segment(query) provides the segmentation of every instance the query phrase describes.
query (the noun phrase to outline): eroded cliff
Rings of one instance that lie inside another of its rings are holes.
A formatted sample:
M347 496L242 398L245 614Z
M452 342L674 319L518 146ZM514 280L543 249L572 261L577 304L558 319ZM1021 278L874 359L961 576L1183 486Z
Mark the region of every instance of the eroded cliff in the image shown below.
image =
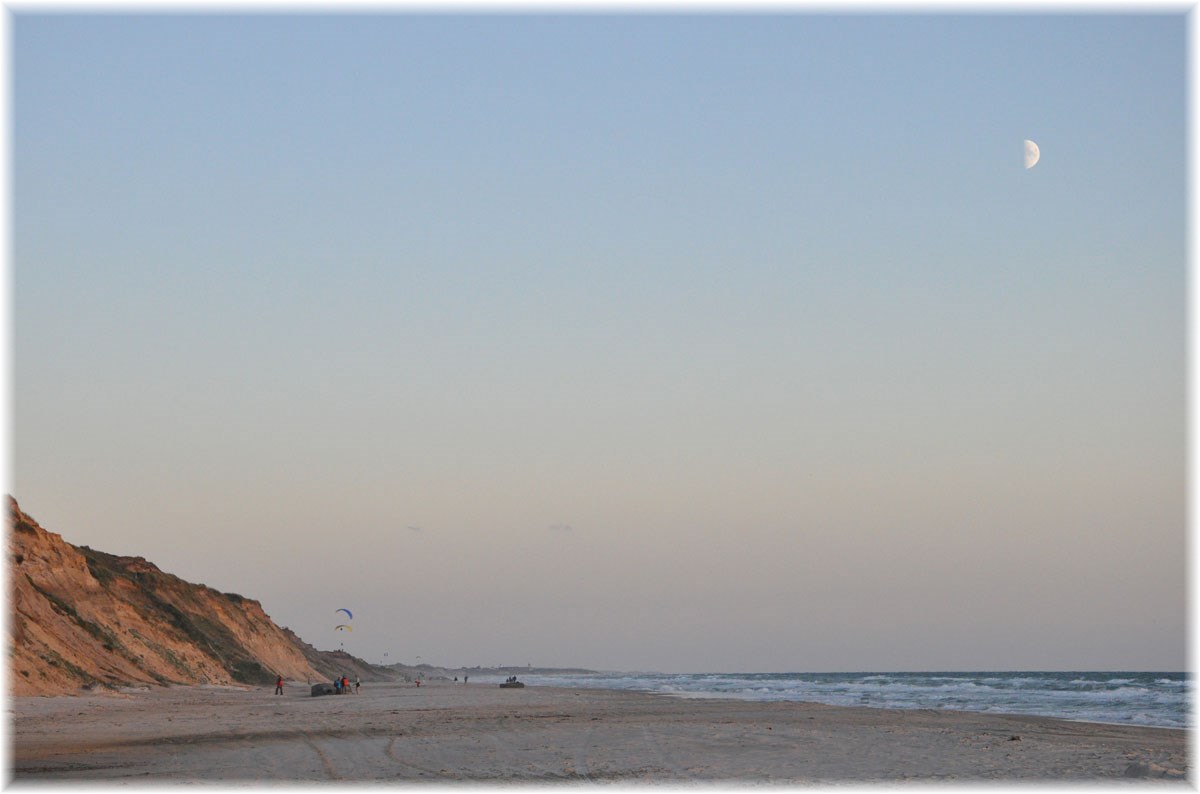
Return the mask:
M182 580L140 557L121 557L70 544L59 535L44 529L9 497L10 592L9 659L10 692L14 695L62 694L79 691L80 687L185 684L269 684L279 674L290 680L324 680L337 671L368 669L367 664L347 655L315 651L291 632L276 626L257 601Z

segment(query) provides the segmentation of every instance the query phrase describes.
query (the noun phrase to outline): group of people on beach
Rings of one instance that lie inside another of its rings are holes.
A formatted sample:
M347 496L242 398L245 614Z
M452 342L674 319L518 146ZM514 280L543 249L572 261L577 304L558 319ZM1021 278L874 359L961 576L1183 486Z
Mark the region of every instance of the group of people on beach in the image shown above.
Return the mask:
M348 678L344 675L334 678L332 683L336 694L345 694L351 692L357 694L361 684L360 677L356 675L353 685L353 690L350 689L351 683ZM282 695L284 682L282 675L278 675L275 687L275 695Z
M333 683L336 694L345 694L350 692L351 683L347 676L343 675L339 678L334 678ZM361 683L357 674L353 684L353 691L356 695Z

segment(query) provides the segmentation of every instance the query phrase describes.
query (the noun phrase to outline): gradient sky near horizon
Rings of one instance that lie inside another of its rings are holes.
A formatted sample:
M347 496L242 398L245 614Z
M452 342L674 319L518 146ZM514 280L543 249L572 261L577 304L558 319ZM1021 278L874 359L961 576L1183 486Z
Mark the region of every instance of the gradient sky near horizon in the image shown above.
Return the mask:
M172 574L260 600L270 616L320 648L345 647L368 660L687 671L1186 668L1186 18L1185 14L819 15L799 12L755 15L148 15L12 14L13 494L27 512L74 544L147 558ZM333 632L339 606L354 610L353 635ZM1023 139L1039 143L1042 161L1023 169Z

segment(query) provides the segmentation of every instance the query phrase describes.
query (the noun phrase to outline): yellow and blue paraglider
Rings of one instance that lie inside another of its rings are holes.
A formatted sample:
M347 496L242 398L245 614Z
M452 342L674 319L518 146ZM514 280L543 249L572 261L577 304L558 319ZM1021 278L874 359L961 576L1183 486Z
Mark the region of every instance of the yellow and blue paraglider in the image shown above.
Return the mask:
M352 626L344 623L345 624L339 624L334 627L334 631L344 631L353 632ZM346 608L340 608L335 610L335 614L343 611L351 621L353 616L350 610ZM339 643L339 647L343 644Z

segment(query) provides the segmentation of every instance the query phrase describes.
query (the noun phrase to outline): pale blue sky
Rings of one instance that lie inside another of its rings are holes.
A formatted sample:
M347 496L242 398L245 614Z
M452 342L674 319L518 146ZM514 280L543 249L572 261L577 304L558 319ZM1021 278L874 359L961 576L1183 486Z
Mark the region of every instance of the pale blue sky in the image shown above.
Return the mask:
M354 650L368 658L681 670L1105 668L1183 669L1185 648L1186 24L1184 15L419 15L13 16L13 493L29 513L76 544L146 557L182 577L260 599L270 615L319 647L336 647L334 608L355 610ZM1041 163L1022 168L1022 139L1041 145Z

